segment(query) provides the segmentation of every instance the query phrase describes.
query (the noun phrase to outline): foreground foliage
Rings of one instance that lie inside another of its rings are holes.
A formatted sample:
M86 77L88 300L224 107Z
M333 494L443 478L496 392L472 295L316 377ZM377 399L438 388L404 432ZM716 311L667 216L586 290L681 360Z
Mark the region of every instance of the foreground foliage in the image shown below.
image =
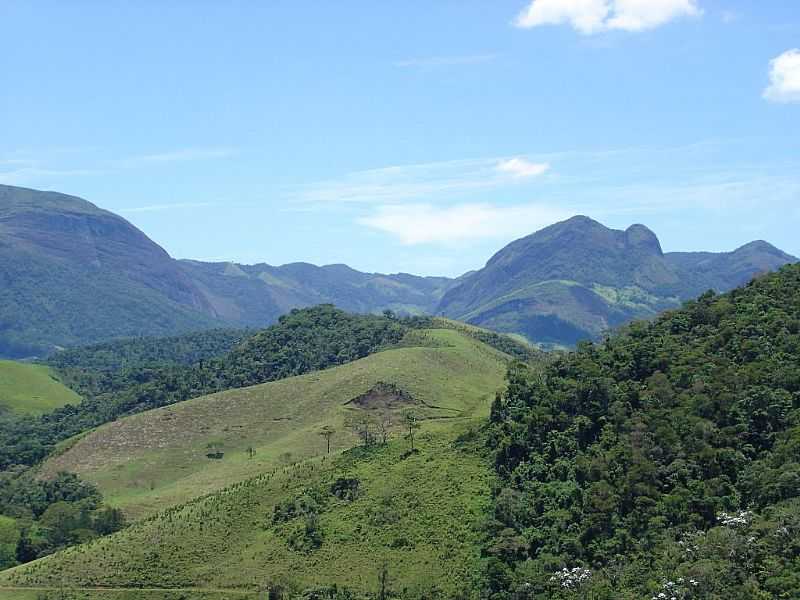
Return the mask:
M504 484L496 493L489 543L488 591L494 598L735 598L740 599L795 598L800 582L800 266L791 266L720 297L710 293L650 323L638 323L600 345L587 344L538 373L519 364L508 371L508 390L496 399L491 414L491 442L496 451L496 469Z

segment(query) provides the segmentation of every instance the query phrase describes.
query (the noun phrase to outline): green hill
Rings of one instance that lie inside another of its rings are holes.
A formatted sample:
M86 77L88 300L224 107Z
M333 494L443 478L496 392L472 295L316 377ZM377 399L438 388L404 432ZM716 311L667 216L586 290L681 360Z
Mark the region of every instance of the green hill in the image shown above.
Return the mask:
M56 589L61 585L78 587L87 598L118 597L107 591L90 592L89 588L113 588L133 593L132 588L180 588L187 598L214 597L212 591L223 589L256 590L272 582L298 589L335 584L364 592L375 592L381 563L387 561L391 590L421 597L437 592L445 597L476 587L475 575L481 573L480 541L490 502L492 466L461 434L485 420L496 391L501 388L509 356L474 338L481 331L439 321L443 329L414 330L407 334L401 346L326 370L186 401L101 426L43 465L42 474L68 469L97 484L109 503L119 505L139 520L126 530L0 574L0 586L27 586ZM411 410L420 419L413 453L403 417ZM320 430L324 425L335 428L330 456ZM362 448L365 420L376 443ZM137 598L161 598L160 592L141 591ZM380 423L387 425L388 443L381 444Z
M86 588L184 588L184 598L207 598L197 589L237 589L254 592L271 584L284 586L289 591L336 584L364 592L377 592L379 570L387 562L390 589L410 597L449 597L477 588L476 576L481 572L480 541L489 506L492 474L489 463L474 452L453 443L452 436L432 432L418 436L418 453L406 457L408 442L399 439L370 450L357 449L328 460L317 459L292 467L273 471L137 523L122 532L0 574L0 586L51 587L54 595L60 586L80 588L81 598L116 598L106 591L88 592ZM358 482L354 498L334 494L336 481ZM139 598L163 599L160 592L142 592Z
M81 399L77 394L54 378L49 367L37 365L0 360L0 412L4 409L19 414L39 415L69 404L78 404Z
M402 348L386 350L338 367L255 386L223 392L140 413L99 427L73 444L69 449L44 463L42 474L53 474L64 469L98 485L107 501L136 516L146 515L254 475L275 466L320 455L326 446L318 431L327 424L337 430L332 442L335 450L355 445L358 436L348 424L366 414L390 418L395 429L399 428L403 411L410 409L438 424L487 414L493 394L501 385L508 356L457 330L438 329L410 331ZM397 393L374 393L374 398L355 399L386 386L396 388ZM208 459L211 446L225 454L221 460Z

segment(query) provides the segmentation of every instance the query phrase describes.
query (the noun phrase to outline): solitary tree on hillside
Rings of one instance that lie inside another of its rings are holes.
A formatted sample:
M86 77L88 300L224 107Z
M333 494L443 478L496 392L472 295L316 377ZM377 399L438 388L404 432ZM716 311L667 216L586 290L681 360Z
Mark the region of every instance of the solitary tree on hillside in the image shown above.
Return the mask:
M408 429L408 438L410 439L411 449L412 453L415 449L414 444L414 434L418 427L419 420L415 412L411 411L405 412L404 418L406 426Z
M389 575L388 562L384 560L381 564L378 576L379 591L378 594L378 600L386 600L388 596L389 590Z
M319 435L326 439L327 447L327 454L330 454L331 440L335 433L335 429L333 427L326 425L319 431Z

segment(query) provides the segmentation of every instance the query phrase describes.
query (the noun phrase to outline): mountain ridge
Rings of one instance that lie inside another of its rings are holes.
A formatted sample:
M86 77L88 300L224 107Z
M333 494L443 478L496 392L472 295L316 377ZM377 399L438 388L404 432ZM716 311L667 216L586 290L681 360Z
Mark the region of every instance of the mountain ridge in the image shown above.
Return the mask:
M598 337L606 330L636 318L648 318L667 308L673 308L709 289L723 292L745 283L754 276L798 260L764 241L753 241L727 253L664 253L656 235L644 225L634 224L624 230L611 229L588 217L580 215L550 226L510 243L491 257L484 267L463 278L446 292L437 308L439 314L508 333L521 333L533 341L560 344Z
M100 342L118 338L176 334L216 327L263 327L290 310L329 302L351 312L374 313L389 310L401 314L437 314L504 332L520 334L541 345L569 346L636 318L646 318L710 289L725 292L758 274L798 260L760 239L727 253L695 252L664 252L654 231L639 223L622 230L611 229L582 214L515 240L494 254L483 267L456 278L418 276L407 273L363 273L339 262L321 266L300 262L279 265L177 260L125 219L76 196L0 185L0 342L0 356L15 358L46 354L59 347Z

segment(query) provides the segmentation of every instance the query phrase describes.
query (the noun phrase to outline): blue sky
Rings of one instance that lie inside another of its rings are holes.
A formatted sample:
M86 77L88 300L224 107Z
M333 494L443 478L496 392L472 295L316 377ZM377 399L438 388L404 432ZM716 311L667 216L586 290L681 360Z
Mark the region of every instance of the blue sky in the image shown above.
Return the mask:
M641 221L658 233L665 250L728 250L754 239L764 239L800 256L800 3L790 0L499 0L194 2L0 1L0 183L73 193L126 217L178 258L280 263L302 260L319 264L343 262L367 271L454 275L481 266L502 244L578 212L619 228Z

